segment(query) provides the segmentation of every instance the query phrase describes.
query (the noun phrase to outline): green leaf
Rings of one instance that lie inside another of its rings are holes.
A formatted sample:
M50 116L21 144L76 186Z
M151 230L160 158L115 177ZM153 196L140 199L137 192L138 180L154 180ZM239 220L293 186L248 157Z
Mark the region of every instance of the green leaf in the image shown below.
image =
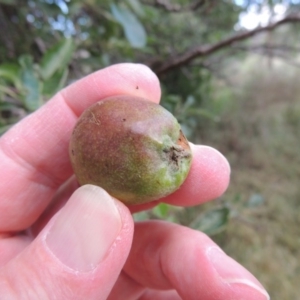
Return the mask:
M46 80L50 78L55 72L62 69L66 67L70 61L72 57L72 55L75 49L73 40L70 38L66 39L63 39L49 49L43 57L41 61L40 70L41 70L41 74L44 80Z
M60 90L60 89L64 87L67 79L68 74L68 70L69 69L65 68L61 70L59 70L55 73L49 79L44 82L43 87L43 92L42 90L43 95L50 97Z
M227 223L228 223L230 211L227 207L222 207L224 208L218 208L211 210L208 211L203 214L202 214L192 222L190 226L195 229L199 230L209 235L213 235L218 233L224 230Z
M0 65L0 77L4 78L5 79L9 82L13 83L17 88L21 88L20 71L20 67L16 64L4 64Z
M160 203L160 204L153 208L152 212L158 217L162 219L166 219L168 215L170 206L168 204L164 203Z
M143 48L146 44L147 35L143 25L141 23L136 16L127 9L123 7L115 5L116 4L111 4L111 11L114 17L122 26L126 37L131 46L135 48Z
M40 91L40 85L38 80L34 71L33 63L33 59L32 56L28 55L24 55L20 57L19 61L22 68L21 73L21 79L23 84L26 89L26 92L23 100L24 104L24 105L29 111L33 111L37 109L41 104Z

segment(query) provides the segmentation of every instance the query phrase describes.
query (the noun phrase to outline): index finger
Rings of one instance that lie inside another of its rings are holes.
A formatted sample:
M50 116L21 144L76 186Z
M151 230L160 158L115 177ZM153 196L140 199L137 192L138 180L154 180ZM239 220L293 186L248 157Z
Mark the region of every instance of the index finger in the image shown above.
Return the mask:
M198 299L212 300L221 299L268 300L270 299L264 288L256 278L244 268L223 252L209 237L202 233L183 226L162 221L146 221L136 223L132 247L129 256L123 269L123 275L120 276L114 288L113 294L125 292L119 289L126 284L126 289L128 299L137 293L141 293L143 288L149 288L155 290L176 290L182 299L187 299L191 300Z
M0 139L0 232L23 230L32 224L39 216L47 206L58 187L73 174L68 154L68 145L70 135L78 117L88 106L106 97L121 94L133 95L145 98L158 103L160 98L160 88L158 79L148 67L142 65L129 63L114 65L96 72L74 83L56 95L40 109L17 124Z

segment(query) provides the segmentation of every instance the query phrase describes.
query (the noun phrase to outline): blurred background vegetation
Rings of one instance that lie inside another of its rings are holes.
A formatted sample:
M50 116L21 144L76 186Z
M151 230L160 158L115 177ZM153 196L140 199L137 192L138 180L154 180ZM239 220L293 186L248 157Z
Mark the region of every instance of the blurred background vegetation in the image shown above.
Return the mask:
M300 0L209 0L205 1L137 0L112 1L104 0L0 0L0 129L1 135L12 125L38 108L62 87L94 71L118 62L138 62L148 65L159 77L163 91L162 104L176 115L191 141L212 146L221 151L229 159L232 169L231 184L228 191L218 200L196 207L183 209L162 204L150 211L136 214L135 219L161 218L180 223L208 233L228 253L244 265L258 277L269 291L272 299L299 299L300 265L300 157L299 153L300 143Z

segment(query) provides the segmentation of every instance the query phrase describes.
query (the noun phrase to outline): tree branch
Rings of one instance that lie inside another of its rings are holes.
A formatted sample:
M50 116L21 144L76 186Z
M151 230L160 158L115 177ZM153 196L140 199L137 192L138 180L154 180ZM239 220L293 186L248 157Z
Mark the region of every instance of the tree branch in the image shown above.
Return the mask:
M157 67L153 66L154 71L159 75L163 74L188 63L197 58L207 56L233 44L247 39L262 32L271 31L284 24L291 23L295 23L300 22L300 15L296 14L291 14L282 19L278 21L262 27L258 27L254 30L242 32L233 36L211 45L201 45L189 50L182 54L172 58L164 63Z

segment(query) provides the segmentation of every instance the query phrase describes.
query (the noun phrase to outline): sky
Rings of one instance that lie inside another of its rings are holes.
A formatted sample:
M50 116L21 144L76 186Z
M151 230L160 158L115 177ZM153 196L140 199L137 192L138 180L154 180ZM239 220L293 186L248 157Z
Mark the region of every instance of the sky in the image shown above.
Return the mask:
M260 8L257 2L263 3L265 0L255 0L254 3L249 5L247 12L241 14L239 20L239 24L237 24L237 29L244 28L250 30L255 28L260 25L262 26L266 25L272 21L276 21L282 19L285 15L287 11L289 4L299 4L300 0L290 0L282 1L274 6L273 11L267 6ZM246 2L250 2L247 0L235 0L235 4L242 6L246 6Z
M240 26L249 30L253 29L260 25L264 26L271 22L269 21L274 21L279 20L284 17L285 14L287 10L287 6L281 4L277 4L274 7L273 13L268 7L263 7L260 12L256 9L258 8L254 6L250 6L247 12L241 14L239 20L239 24Z

